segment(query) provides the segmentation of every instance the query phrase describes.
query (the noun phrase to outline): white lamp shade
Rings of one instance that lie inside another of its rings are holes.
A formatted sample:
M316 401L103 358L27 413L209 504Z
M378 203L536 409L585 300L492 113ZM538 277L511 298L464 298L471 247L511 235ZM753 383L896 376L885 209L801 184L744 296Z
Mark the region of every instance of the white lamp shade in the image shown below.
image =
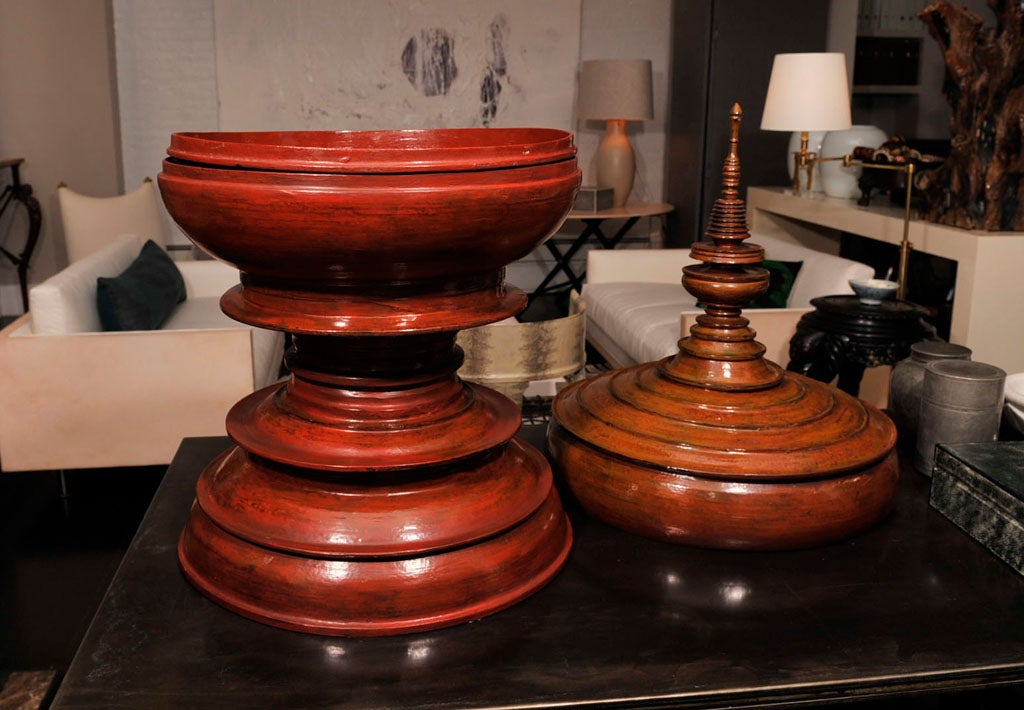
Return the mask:
M827 131L851 128L850 95L847 79L845 55L841 53L792 53L775 55L761 126L762 130L795 131Z
M583 118L599 120L653 120L652 77L651 60L635 59L584 60L581 66L579 105L580 114Z

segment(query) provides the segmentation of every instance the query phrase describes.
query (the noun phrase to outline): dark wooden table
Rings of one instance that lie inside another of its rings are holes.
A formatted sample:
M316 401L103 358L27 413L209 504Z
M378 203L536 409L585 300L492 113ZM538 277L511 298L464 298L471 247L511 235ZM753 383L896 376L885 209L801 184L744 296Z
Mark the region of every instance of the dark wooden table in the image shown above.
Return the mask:
M787 369L824 382L830 382L838 375L837 388L855 396L859 393L860 383L866 368L894 364L910 355L910 345L935 335L935 328L924 319L929 314L923 307L906 301L890 300L875 304L864 304L855 295L834 295L811 299L814 310L802 316L797 325L796 333L790 341L790 362Z
M779 553L722 552L675 546L630 536L572 511L577 541L568 565L551 585L519 605L481 621L444 630L401 637L362 639L317 637L262 626L221 609L192 590L177 568L175 547L201 466L229 444L226 439L186 439L170 468L60 688L55 708L534 707L590 702L610 706L706 707L802 704L1024 682L1024 579L928 506L928 479L911 472L904 474L896 510L881 525L850 541L817 549ZM535 442L543 436L542 426L531 426L524 433Z

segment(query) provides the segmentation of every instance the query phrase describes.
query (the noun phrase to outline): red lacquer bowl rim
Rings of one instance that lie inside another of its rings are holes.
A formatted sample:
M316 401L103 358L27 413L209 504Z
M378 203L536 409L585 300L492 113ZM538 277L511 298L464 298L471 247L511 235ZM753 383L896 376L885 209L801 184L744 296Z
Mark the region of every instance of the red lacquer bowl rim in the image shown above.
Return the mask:
M415 173L492 170L550 163L573 158L576 153L572 134L565 130L545 128L462 128L444 129L358 131L181 132L172 134L167 154L172 158L202 165L259 170L329 173Z

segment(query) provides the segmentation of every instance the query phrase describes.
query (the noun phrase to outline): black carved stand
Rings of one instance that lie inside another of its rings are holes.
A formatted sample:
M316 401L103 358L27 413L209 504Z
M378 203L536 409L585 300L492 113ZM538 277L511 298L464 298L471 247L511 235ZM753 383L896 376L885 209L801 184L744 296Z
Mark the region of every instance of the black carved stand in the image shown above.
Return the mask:
M838 375L838 389L855 396L858 392L865 368L893 364L909 356L911 344L935 337L935 328L926 321L927 310L918 305L902 300L884 301L878 304L864 304L854 295L837 295L811 299L815 310L802 316L790 344L790 362L787 369L820 381L829 382Z

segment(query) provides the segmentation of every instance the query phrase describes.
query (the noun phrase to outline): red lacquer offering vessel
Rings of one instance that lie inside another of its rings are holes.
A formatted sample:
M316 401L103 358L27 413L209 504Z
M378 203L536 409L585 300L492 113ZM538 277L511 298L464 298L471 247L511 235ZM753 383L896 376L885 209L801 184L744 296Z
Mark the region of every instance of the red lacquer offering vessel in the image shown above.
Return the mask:
M227 415L227 432L238 445L211 463L200 476L196 499L178 548L185 575L205 595L244 616L286 628L333 635L383 635L428 629L473 620L507 607L544 586L566 562L572 534L543 455L515 437L521 421L517 406L500 394L457 378L463 354L454 342L458 330L501 320L525 307L525 293L503 282L504 267L548 238L564 220L581 180L570 133L548 129L450 129L421 131L208 133L174 134L158 181L167 209L189 237L210 254L241 269L241 284L222 296L222 309L237 321L294 334L287 360L292 375L288 383L263 389L241 400Z

